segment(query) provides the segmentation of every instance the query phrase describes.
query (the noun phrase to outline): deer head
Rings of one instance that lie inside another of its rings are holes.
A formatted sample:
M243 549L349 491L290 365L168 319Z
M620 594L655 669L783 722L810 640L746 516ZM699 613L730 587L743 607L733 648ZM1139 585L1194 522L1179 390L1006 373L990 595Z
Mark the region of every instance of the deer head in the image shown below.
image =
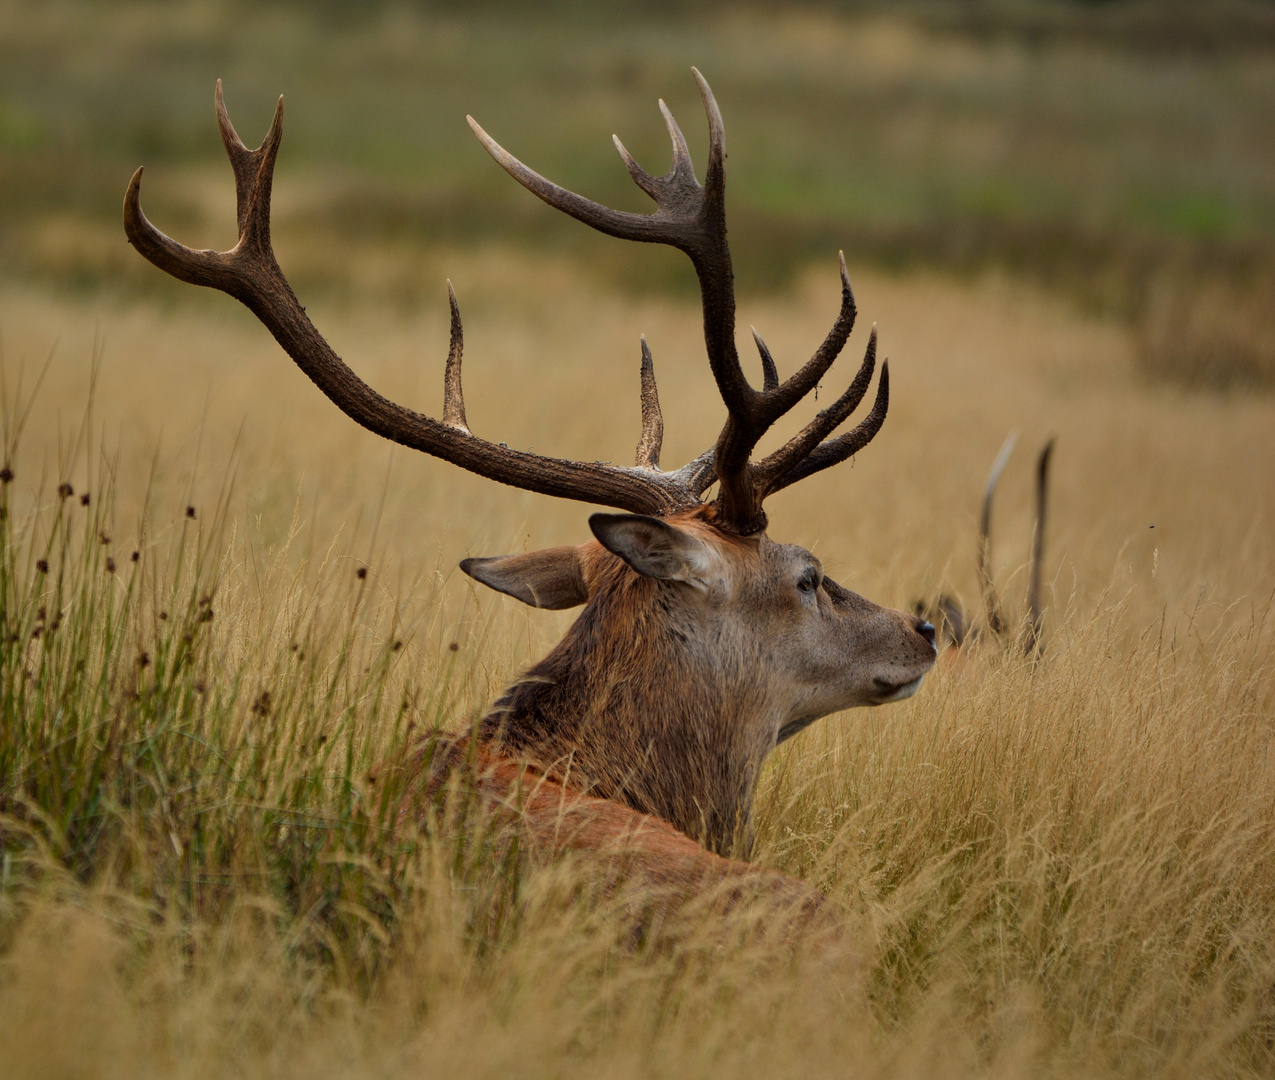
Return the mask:
M720 852L744 837L758 766L770 749L817 718L848 707L894 701L913 693L935 660L934 629L928 622L874 605L826 578L813 554L766 537L765 497L855 454L878 433L888 406L888 366L883 363L873 408L855 428L834 436L866 395L876 364L875 327L858 371L845 392L777 451L755 462L751 453L766 431L815 388L845 346L857 311L843 256L841 308L832 328L811 358L782 382L766 344L753 332L764 372L761 390L744 378L735 342L735 302L724 210L724 129L707 81L692 68L707 113L710 145L705 182L698 182L684 137L664 103L659 102L672 142L672 168L661 178L645 172L615 140L630 176L657 204L651 215L614 211L553 184L515 159L469 118L478 139L507 172L548 204L611 236L678 247L689 256L700 283L708 361L729 416L713 447L673 472L660 469L662 422L650 349L641 341L641 435L633 467L562 460L512 449L475 436L468 427L461 384L462 323L450 282L451 334L441 419L432 419L381 397L339 358L311 323L275 260L270 241L270 199L273 167L281 139L282 98L262 146L249 151L234 132L217 83L215 112L236 179L239 242L229 252L193 251L166 237L140 211L140 167L125 196L124 219L129 242L149 261L180 280L223 290L250 308L312 381L350 418L383 437L516 487L629 512L592 516L593 542L505 558L465 560L461 567L477 580L538 607L586 607L556 650L506 692L477 730L481 738L666 820ZM716 498L702 499L716 481Z

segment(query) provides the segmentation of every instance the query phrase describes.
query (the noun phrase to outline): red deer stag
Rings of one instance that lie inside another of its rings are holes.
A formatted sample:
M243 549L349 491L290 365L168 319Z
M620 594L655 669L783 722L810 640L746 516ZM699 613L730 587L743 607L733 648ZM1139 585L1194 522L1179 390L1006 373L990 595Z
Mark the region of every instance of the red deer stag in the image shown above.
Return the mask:
M688 255L700 281L708 361L729 415L714 447L674 472L660 469L662 423L650 353L643 339L641 366L642 433L633 467L555 459L485 441L468 429L461 384L462 324L450 284L451 336L440 421L383 398L347 367L313 326L274 258L269 232L272 173L281 137L282 98L262 146L247 150L230 124L218 82L215 114L235 173L239 241L229 252L189 250L148 223L139 205L140 167L129 185L123 212L128 239L146 259L181 280L222 290L247 305L311 380L348 416L374 433L517 488L627 511L588 519L595 539L581 545L461 563L467 575L535 607L585 609L556 648L515 682L466 737L421 752L410 767L437 775L439 761L476 763L475 784L519 814L531 840L547 847L623 853L642 879L684 888L741 874L789 896L802 896L800 884L726 857L747 848L753 795L762 760L778 744L832 711L899 700L913 694L935 660L935 630L919 618L877 606L829 580L811 552L766 537L765 497L852 456L875 436L886 416L889 372L883 363L874 408L854 429L833 436L866 394L875 366L875 330L850 388L782 447L758 461L751 454L766 430L815 388L848 340L857 311L843 260L840 315L812 358L782 382L766 345L756 337L765 379L759 391L743 375L735 341L735 301L724 214L724 135L720 113L706 81L693 71L708 117L710 148L705 183L698 182L683 135L663 101L659 103L672 141L672 168L661 178L645 172L616 140L631 177L657 204L651 215L615 211L559 187L517 161L469 119L477 138L504 169L546 203L613 237L674 246ZM715 481L720 487L711 504L701 498Z

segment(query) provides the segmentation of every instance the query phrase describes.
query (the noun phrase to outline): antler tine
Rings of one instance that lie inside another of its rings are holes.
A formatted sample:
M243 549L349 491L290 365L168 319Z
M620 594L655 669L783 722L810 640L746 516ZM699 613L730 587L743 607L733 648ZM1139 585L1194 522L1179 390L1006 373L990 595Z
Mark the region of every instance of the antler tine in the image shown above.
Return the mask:
M466 116L469 125L484 147L497 163L517 181L547 204L571 216L597 230L621 239L668 244L684 249L688 242L686 222L672 218L615 210L579 195L552 182L520 161L491 138L472 116ZM652 177L633 162L630 172L639 183L658 203L668 190L665 181ZM620 149L627 166L632 159L625 150Z
M663 434L663 422L653 367L652 356L644 334L641 339L641 402L642 432L636 451L635 464L640 467L658 470Z
M807 363L782 384L765 396L765 413L771 423L787 412L808 394L828 371L843 349L853 328L857 315L857 308L843 252L839 252L839 270L842 288L841 303L837 318L825 339Z
M987 612L989 629L998 636L1004 632L1004 621L992 574L991 561L991 517L993 497L1001 475L1015 446L1018 435L1017 431L1011 431L994 461L986 482L980 520L980 539L978 557L978 566Z
M686 140L674 116L662 97L657 103L666 125L672 146L672 157L669 175L680 174L694 179L694 167Z
M707 81L696 67L692 67L691 72L697 84L706 113L709 126L709 153L704 187L708 193L720 200L724 192L724 165L726 156L724 126L719 108Z
M1027 656L1035 655L1040 649L1043 627L1043 613L1040 600L1040 591L1048 492L1049 469L1055 440L1051 437L1042 449L1037 462L1036 503L1036 518L1029 575L1028 602L1029 619L1024 647Z
M462 328L454 291L448 292L451 311L451 345L445 377L444 420L434 420L386 399L360 379L334 351L310 321L274 257L270 242L270 198L274 163L281 140L282 99L263 145L251 152L244 147L227 115L219 84L215 97L219 127L235 174L240 235L238 244L230 252L194 251L165 236L147 220L140 207L141 168L133 175L124 202L124 224L129 240L140 253L159 268L181 280L218 289L236 297L254 313L309 378L351 419L386 439L435 456L477 474L524 490L642 513L664 513L696 502L684 477L650 470L564 460L515 450L477 438L468 431L461 387Z
M660 180L642 168L625 147L617 134L612 134L612 140L614 145L634 182L653 199L658 199Z
M273 172L282 135L283 97L279 96L271 125L260 147L254 151L247 148L236 132L225 107L221 80L217 79L215 93L215 110L219 130L235 176L237 220L241 244L248 243L260 251L270 251L270 206Z
M777 369L771 353L755 327L750 327L756 345L758 349L763 369L763 393L774 390L779 384L779 379Z
M820 413L784 446L753 467L757 483L763 494L769 493L771 483L786 474L801 462L857 408L867 391L875 368L877 345L877 332L874 324L861 366L851 384L838 400Z
M888 411L889 397L889 370L887 361L883 361L877 394L872 409L856 427L836 438L822 443L809 453L806 458L768 485L766 493L771 494L816 473L838 464L857 453L870 443L883 426Z
M464 404L462 378L463 328L457 299L452 282L447 280L450 314L450 343L444 377L444 406L442 420L443 424L464 432L469 432Z
M207 250L199 251L185 247L165 235L148 220L140 206L140 186L144 168L139 166L131 179L124 199L124 222L127 236L134 248L157 267L184 282L228 290L229 278L225 255L221 253Z
M693 164L685 138L664 100L660 98L658 105L669 133L672 146L672 164L665 176L657 178L642 168L632 156L617 135L612 135L613 142L634 182L654 200L658 202L663 190L675 180L684 184L697 185Z

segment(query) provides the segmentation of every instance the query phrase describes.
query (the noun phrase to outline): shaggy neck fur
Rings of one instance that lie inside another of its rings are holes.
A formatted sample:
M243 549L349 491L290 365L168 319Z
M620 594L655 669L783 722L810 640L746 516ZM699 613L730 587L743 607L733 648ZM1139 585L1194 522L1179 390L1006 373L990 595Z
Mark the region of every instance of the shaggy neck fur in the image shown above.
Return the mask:
M680 585L639 576L609 553L602 553L585 609L555 650L511 685L479 725L478 739L503 753L525 758L553 777L665 820L719 854L740 853L748 848L753 794L761 761L775 744L781 717L768 702L759 659L739 640L723 640L730 628Z

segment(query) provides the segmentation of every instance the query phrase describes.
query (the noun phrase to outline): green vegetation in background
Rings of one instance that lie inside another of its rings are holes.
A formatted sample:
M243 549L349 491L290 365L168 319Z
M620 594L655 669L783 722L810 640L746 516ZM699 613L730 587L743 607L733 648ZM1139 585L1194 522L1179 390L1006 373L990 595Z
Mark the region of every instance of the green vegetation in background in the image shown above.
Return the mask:
M309 239L299 284L308 289L358 288L345 264L352 247L391 243L427 252L450 244L523 243L567 248L632 286L693 289L690 271L673 255L635 252L546 210L493 166L463 122L470 112L513 152L559 182L617 207L646 208L608 144L614 130L649 168L660 170L669 152L654 100L667 98L698 154L704 146L702 114L687 69L694 63L709 76L725 113L731 154L728 201L737 275L743 289L780 286L811 259L830 260L842 246L853 260L976 271L994 265L1025 273L1132 321L1156 363L1151 311L1172 311L1174 338L1226 339L1248 356L1239 377L1275 380L1275 328L1268 319L1203 317L1191 299L1203 279L1232 313L1264 310L1275 268L1275 6L1261 2L1202 5L1029 3L736 5L636 4L472 5L374 2L360 4L24 3L0 3L0 255L5 274L86 287L172 288L118 245L119 199L132 168L148 165L145 203L160 226L194 244L228 243L221 152L211 115L212 82L223 77L231 113L245 139L256 143L280 91L289 101L276 204L281 256L296 236ZM425 282L405 283L403 296L418 296Z

